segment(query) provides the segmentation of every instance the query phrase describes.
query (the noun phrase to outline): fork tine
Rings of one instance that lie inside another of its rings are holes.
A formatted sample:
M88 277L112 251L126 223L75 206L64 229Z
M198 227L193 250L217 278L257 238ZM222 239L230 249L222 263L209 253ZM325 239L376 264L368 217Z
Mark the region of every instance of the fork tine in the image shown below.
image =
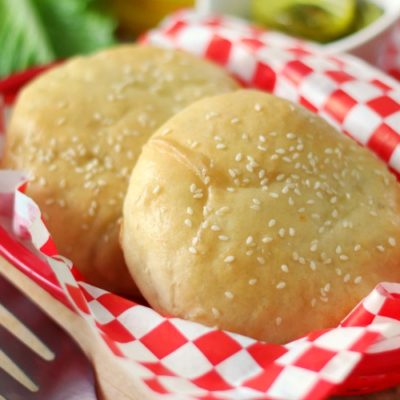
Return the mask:
M29 392L31 397L5 397L10 400L17 400L22 399L31 400L36 399L67 400L96 399L94 373L89 361L74 340L59 327L32 302L10 283L0 276L0 303L49 347L55 355L54 361L46 362L34 352L29 350L2 326L0 320L0 344L4 347L7 342L6 352L10 353L12 358L35 382L40 383L40 389L36 394Z
M8 400L37 400L38 398L37 393L32 392L23 386L0 367L0 380L1 384L0 389L0 395L4 396Z
M30 377L33 382L39 383L44 376L44 371L47 362L26 346L17 338L8 331L4 327L0 326L0 348L10 359L24 371L26 375Z
M0 278L0 303L6 308L30 330L37 336L53 351L57 344L59 336L64 333L60 327L54 322L36 305L4 278ZM46 329L41 328L45 325Z

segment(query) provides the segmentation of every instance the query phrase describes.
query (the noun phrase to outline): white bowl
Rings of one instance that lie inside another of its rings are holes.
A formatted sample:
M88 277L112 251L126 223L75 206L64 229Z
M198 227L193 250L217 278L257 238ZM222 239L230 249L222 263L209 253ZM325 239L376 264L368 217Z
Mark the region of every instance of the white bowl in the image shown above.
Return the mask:
M400 0L369 0L381 7L383 11L382 16L362 30L335 41L325 44L319 45L323 51L329 54L343 52L351 53L361 58L374 64L378 64L384 45L389 41L397 22L400 17ZM196 5L197 10L200 14L205 15L215 13L223 13L237 16L243 18L248 18L249 14L250 0L197 0Z

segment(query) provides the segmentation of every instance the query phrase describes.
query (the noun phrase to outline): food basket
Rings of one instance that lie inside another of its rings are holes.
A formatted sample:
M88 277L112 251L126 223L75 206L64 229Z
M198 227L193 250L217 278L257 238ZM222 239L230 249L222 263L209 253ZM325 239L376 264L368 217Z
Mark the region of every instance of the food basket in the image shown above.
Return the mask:
M52 300L73 311L89 329L90 333L111 350L113 357L124 360L124 367L133 379L141 381L142 398L177 399L254 399L315 400L327 398L334 394L361 394L380 390L400 384L400 283L380 283L336 328L313 332L293 342L281 345L260 342L250 338L175 318L162 316L150 308L133 302L86 283L70 261L59 255L41 218L40 211L33 201L24 194L26 180L22 172L1 170L0 175L0 255L14 267L52 296ZM161 26L142 37L141 42L169 48L179 48L221 64L245 86L270 92L301 104L326 119L361 145L366 146L384 160L395 174L400 174L400 83L352 56L342 55L322 55L304 43L273 32L265 32L227 17L199 17L186 10L169 17ZM0 83L0 145L4 139L7 122L18 90L49 66L18 74Z

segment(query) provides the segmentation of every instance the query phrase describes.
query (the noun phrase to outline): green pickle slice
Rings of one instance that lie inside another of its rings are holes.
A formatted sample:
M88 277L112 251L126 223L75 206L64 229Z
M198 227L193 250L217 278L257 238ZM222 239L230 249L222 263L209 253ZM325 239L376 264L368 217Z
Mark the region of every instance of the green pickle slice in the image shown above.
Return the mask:
M383 10L377 5L371 2L360 0L358 0L357 5L358 6L355 24L354 25L354 32L364 28L372 23L377 19L383 14Z
M354 27L354 23L358 9L357 0L252 0L252 16L255 21L272 28L280 30L295 36L299 36L308 39L321 42L328 42L345 35Z

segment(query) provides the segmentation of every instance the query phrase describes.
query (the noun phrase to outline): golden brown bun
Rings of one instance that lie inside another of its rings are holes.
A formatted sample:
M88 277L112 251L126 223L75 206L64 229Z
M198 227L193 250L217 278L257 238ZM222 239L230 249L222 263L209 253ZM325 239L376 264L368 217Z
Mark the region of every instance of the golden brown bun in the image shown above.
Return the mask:
M284 342L298 337L311 330L335 326L379 281L400 281L400 187L382 162L369 152L339 133L325 121L285 100L259 92L243 90L202 100L190 106L169 120L146 144L132 173L123 211L122 247L129 268L144 296L156 310L272 342Z
M28 171L35 177L27 190L44 212L46 221L60 253L72 259L90 283L114 291L135 294L136 289L124 262L118 239L122 204L131 170L140 152L141 147L152 133L174 113L195 100L208 95L226 92L238 88L237 84L221 68L183 52L130 45L124 45L87 57L76 58L42 75L23 90L15 107L7 137L4 166Z

